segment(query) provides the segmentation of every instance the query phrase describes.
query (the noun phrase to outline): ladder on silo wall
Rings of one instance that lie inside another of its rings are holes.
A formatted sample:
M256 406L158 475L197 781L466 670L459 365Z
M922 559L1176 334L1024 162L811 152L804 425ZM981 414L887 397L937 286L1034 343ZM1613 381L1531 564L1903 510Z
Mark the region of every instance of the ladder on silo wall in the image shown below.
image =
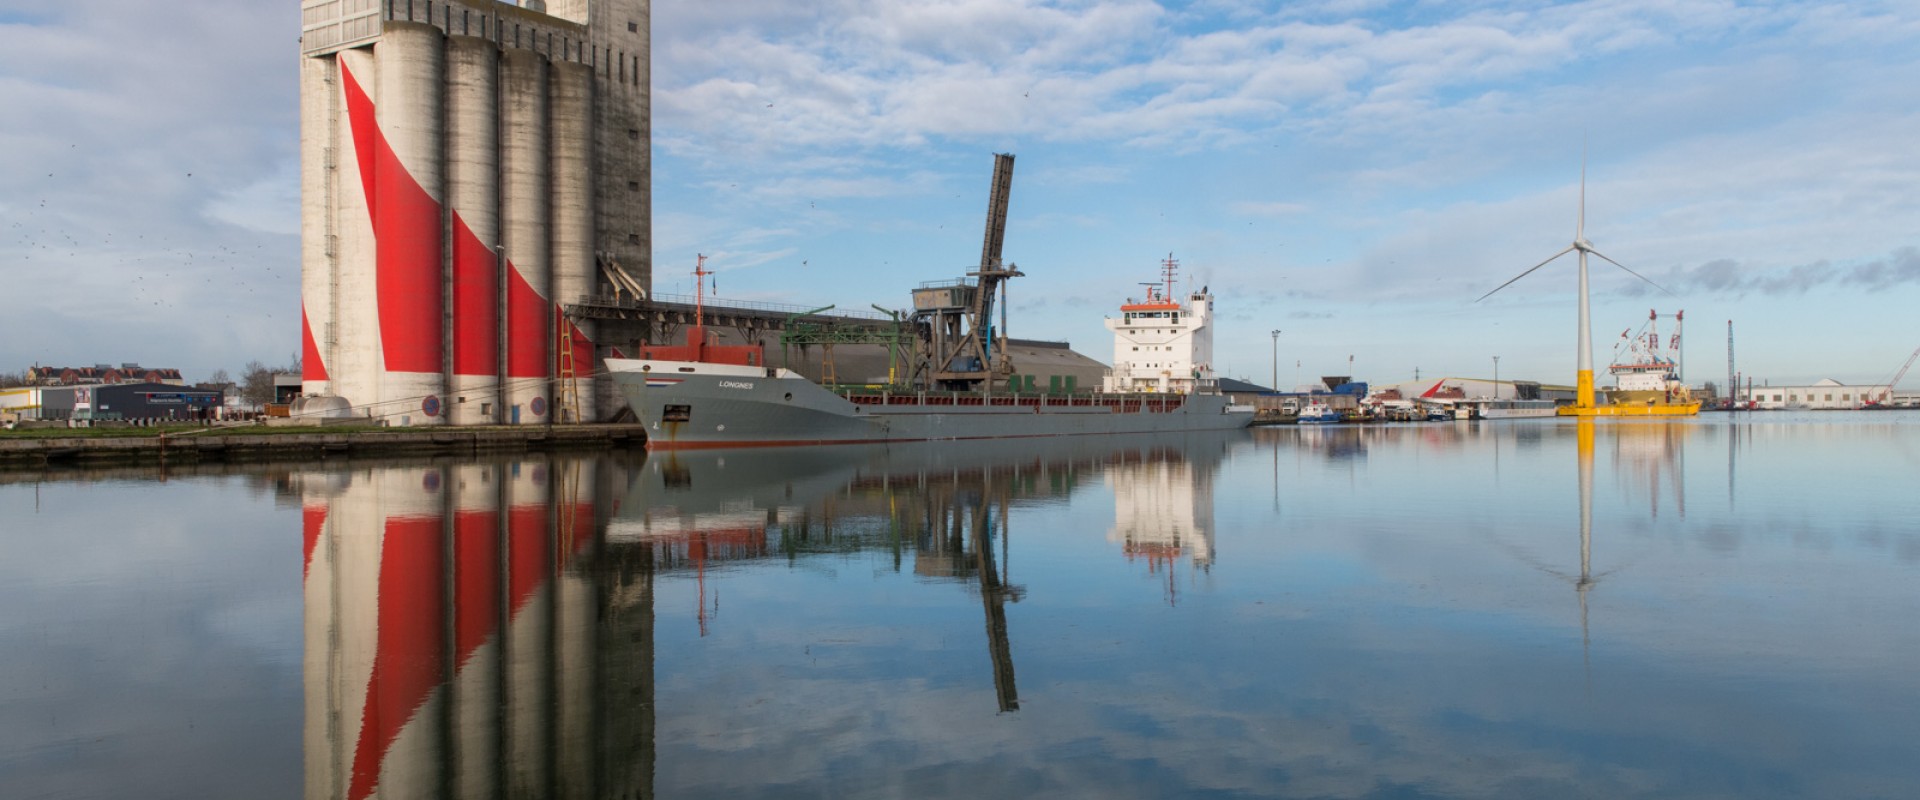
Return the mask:
M574 323L570 315L556 307L556 341L558 389L554 412L558 421L568 423L581 423L579 406L578 377L574 353Z

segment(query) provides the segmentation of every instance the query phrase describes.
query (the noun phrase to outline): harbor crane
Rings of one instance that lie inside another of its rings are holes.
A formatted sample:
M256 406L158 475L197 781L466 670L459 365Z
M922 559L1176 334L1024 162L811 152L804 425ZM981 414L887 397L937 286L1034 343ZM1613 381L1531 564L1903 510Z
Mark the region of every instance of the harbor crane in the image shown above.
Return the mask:
M924 284L914 291L914 323L923 338L915 383L929 379L935 389L968 390L1011 375L1012 363L1006 352L1005 311L1006 280L1023 275L1015 264L1001 262L1013 173L1014 154L996 154L982 252L978 266L960 280ZM1003 316L997 328L992 319L997 301Z
M1890 407L1892 392L1920 356L1920 348L1916 348L1903 365L1879 393L1864 404L1865 408L1883 408Z

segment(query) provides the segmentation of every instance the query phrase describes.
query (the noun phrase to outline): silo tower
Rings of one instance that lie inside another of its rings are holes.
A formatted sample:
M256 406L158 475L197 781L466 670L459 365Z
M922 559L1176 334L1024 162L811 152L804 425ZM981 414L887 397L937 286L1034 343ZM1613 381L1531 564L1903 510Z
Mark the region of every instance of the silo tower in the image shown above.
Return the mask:
M533 424L554 421L554 382L559 375L595 376L578 401L580 422L598 419L614 393L598 375L602 355L591 324L569 321L560 309L598 291L603 263L623 265L642 285L650 285L649 0L528 0L518 5L490 0L302 0L301 83L303 393L342 398L355 415L398 424Z

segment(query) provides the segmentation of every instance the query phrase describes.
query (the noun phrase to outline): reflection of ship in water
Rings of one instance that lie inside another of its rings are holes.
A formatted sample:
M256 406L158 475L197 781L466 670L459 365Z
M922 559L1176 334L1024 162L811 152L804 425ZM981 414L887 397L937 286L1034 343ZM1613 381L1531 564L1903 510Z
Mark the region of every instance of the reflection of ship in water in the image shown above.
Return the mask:
M1654 516L1659 517L1663 494L1670 495L1679 515L1685 517L1684 451L1686 439L1700 430L1700 426L1657 422L1623 421L1606 427L1613 440L1615 469L1632 475L1635 480L1623 483L1633 491L1645 490Z
M1110 466L1105 474L1115 497L1115 522L1108 535L1108 540L1119 543L1128 559L1144 561L1150 574L1164 575L1168 605L1177 603L1176 567L1183 556L1188 557L1194 570L1209 572L1214 558L1213 481L1219 460L1191 460L1179 451L1163 450L1144 453L1139 458L1123 460Z
M606 534L610 546L645 545L659 549L667 568L687 566L699 571L703 622L707 616L708 567L715 563L766 558L802 559L813 555L882 554L893 568L934 582L962 583L981 598L996 691L1002 711L1018 709L1005 605L1023 598L1027 589L1010 581L1008 560L1010 511L1018 506L1059 500L1104 473L1152 464L1168 470L1167 476L1204 477L1210 515L1211 475L1230 444L1247 439L1244 431L1178 436L1137 436L1052 440L1046 442L966 441L743 452L687 451L655 454L645 465ZM1205 562L1211 563L1210 542L1198 541Z

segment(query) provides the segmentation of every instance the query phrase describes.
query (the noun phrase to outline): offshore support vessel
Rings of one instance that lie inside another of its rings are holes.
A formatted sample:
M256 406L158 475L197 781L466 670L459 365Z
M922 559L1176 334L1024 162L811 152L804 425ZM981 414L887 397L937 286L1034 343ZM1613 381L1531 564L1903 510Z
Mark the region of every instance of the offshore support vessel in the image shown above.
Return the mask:
M1253 408L1231 404L1218 390L1211 372L1210 296L1203 289L1183 305L1151 292L1147 303L1124 304L1116 344L1131 336L1180 339L1181 351L1161 350L1153 364L1180 364L1149 380L1131 371L1136 359L1114 359L1121 379L1094 393L1039 393L1014 389L1004 321L993 325L996 300L1004 311L1005 281L1022 274L1015 265L1000 260L1014 156L1000 153L997 157L981 265L962 279L924 285L913 291L914 310L908 321L916 336L912 374L902 384L851 390L820 385L788 369L768 366L762 346L710 343L699 306L684 345L644 346L636 359L609 359L606 365L648 433L648 448L654 450L1197 431L1243 428L1252 422ZM696 282L706 274L703 264L696 267ZM1169 258L1167 292L1173 285Z
M1622 338L1627 347L1608 367L1615 379L1616 388L1607 392L1610 407L1618 408L1614 416L1684 416L1696 414L1700 406L1678 375L1683 311L1674 315L1674 329L1669 340L1663 340L1658 328L1659 313L1651 310L1648 320L1639 333L1630 336L1623 331Z

